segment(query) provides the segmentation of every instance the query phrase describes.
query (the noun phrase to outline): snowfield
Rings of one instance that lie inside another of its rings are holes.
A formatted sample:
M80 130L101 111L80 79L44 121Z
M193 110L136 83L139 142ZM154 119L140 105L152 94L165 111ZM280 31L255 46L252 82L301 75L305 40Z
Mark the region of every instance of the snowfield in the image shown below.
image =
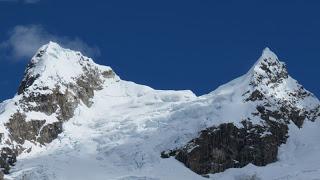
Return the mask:
M75 116L63 124L63 132L52 143L42 146L30 144L25 145L32 148L31 152L21 154L18 158L17 164L11 170L11 174L5 176L6 179L15 180L133 180L194 180L208 179L197 174L188 169L181 163L173 158L161 159L160 152L180 147L197 136L200 131L206 128L228 122L233 122L236 126L241 126L240 119L251 116L254 123L259 124L259 119L253 117L251 113L255 107L254 103L244 103L240 97L248 90L248 83L252 77L252 68L247 74L220 87L211 93L198 97L190 91L155 90L149 87L122 80L118 77L104 82L102 90L96 91L93 100L93 105L89 108L82 103L76 110ZM244 168L230 169L221 173L210 175L209 179L233 180L313 180L320 179L320 118L314 122L306 121L301 129L294 125L290 125L288 142L280 147L278 162L262 167L257 167L250 164ZM280 98L286 98L284 92L298 88L296 80L290 78L275 90ZM77 68L68 60L63 61L72 64L59 64L54 66L60 70L53 73L61 73L66 81L70 81L70 75L64 72L82 73L69 68ZM16 97L1 104L0 120L4 121L11 113ZM312 106L319 101L315 98L299 102L304 106ZM73 58L60 51L49 57L69 59ZM45 77L51 76L52 71L42 70L49 65L45 64L36 69L46 72ZM27 117L43 118L44 114L30 113ZM262 56L275 56L270 50L266 49ZM44 117L51 123L56 118ZM53 63L48 58L46 63ZM101 68L109 69L110 68L101 66Z

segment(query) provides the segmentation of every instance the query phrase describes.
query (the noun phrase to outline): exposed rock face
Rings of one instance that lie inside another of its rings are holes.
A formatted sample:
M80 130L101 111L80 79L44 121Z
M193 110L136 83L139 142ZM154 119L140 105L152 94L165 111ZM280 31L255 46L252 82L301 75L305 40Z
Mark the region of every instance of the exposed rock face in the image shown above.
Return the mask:
M263 135L264 128L259 126L253 126L244 122L244 128L238 128L231 123L226 124L222 124L217 127L213 127L205 130L200 133L200 137L193 140L186 146L182 149L177 151L176 159L184 163L188 167L199 174L204 174L221 172L229 168L239 168L251 163L260 166L266 165L269 163L276 161L278 146L285 137L287 129L285 128L282 129L278 128L279 132L277 135L269 134L271 135Z
M22 81L19 86L18 91L18 93L19 95L23 93L28 87L32 85L35 80L41 76L39 74L35 75L34 75L27 73L30 70L35 67L35 63L31 62L30 62L27 67L25 73L24 77ZM44 52L43 50L42 53ZM40 57L39 55L38 57Z
M257 86L262 83L266 84L267 85L277 85L283 82L283 80L288 78L289 76L284 63L280 62L277 58L269 57L263 57L254 68L259 71L255 71L254 76L254 78L252 82L252 85Z
M161 157L166 158L173 156L187 167L197 173L202 175L222 172L229 168L241 168L251 163L257 166L264 166L270 163L277 161L278 149L281 144L286 143L288 136L288 125L293 122L297 127L302 128L305 120L309 120L313 121L319 116L319 101L316 101L318 105L314 107L309 107L308 99L317 99L300 85L291 85L297 83L291 79L285 67L284 63L280 62L276 56L267 49L259 60L249 72L249 76L248 89L245 90L242 96L244 104L250 104L255 105L255 109L251 113L252 117L248 117L242 121L240 126L233 123L223 123L206 129L200 132L198 137L193 139L184 146L176 149L162 152ZM253 117L256 121L251 121Z
M14 114L6 125L8 127L11 137L11 139L15 141L20 144L22 144L26 141L24 140L35 141L36 141L36 137L38 134L41 128L45 123L45 120L33 120L28 122L27 123L25 119L26 117L25 115L18 112Z
M9 173L10 166L14 165L15 157L26 150L31 150L23 145L27 141L41 146L51 142L64 130L62 126L64 122L72 118L77 107L81 104L90 107L92 103L91 99L94 97L95 91L101 90L106 79L116 79L117 77L111 68L97 65L90 59L77 52L65 49L54 43L50 43L47 45L43 46L33 58L26 69L24 77L19 87L18 92L17 100L15 104L17 110L11 116L5 125L10 133L7 139L2 140L11 148L2 148L2 152L0 160L0 165L4 173ZM29 113L37 113L42 116L36 119L27 117Z
M263 112L260 117L267 118L265 126L251 124L250 120L242 121L243 128L236 127L233 123L222 124L217 127L212 127L202 131L198 138L194 139L182 148L175 151L176 158L198 174L204 174L221 172L229 168L240 168L245 166L250 163L259 166L264 166L277 160L278 148L281 144L286 142L288 130L288 125L284 122L278 122L268 119L277 116L285 116L282 114L277 114L277 112Z
M23 144L27 140L31 142L38 142L42 144L49 143L55 139L62 131L62 122L53 122L55 123L45 125L46 121L47 120L36 120L26 121L26 116L25 115L20 113L21 112L16 112L12 117L6 125L7 126L11 136L11 139L18 143L19 144ZM23 148L19 146L18 145L17 149L23 150Z
M72 93L68 90L65 90L65 92L61 92L59 86L58 86L54 89L50 91L52 92L45 94L32 92L27 95L29 96L23 96L20 101L20 105L24 112L35 111L45 113L46 115L50 115L54 113L58 114L57 115L57 118L62 121L67 120L73 117L73 112L79 103L79 98L77 97ZM36 104L35 106L31 106L30 103Z
M222 91L205 100L205 109L197 108L199 114L223 118L225 112L235 112L237 117L228 119L224 119L215 124L215 119L202 126L198 136L194 136L186 141L182 138L183 145L161 153L161 157L166 158L173 156L193 171L206 177L206 174L222 172L229 168L241 168L250 163L259 166L264 166L277 160L279 146L287 141L289 124L294 124L301 129L306 120L315 121L320 114L320 103L311 99L316 99L313 95L298 84L289 76L284 63L280 62L277 57L267 50L241 82L236 81L235 88L229 88L227 92ZM31 151L33 146L43 146L55 140L63 130L63 123L73 118L79 106L91 107L96 92L110 85L106 82L117 81L117 76L110 68L97 65L93 61L77 52L64 49L54 43L50 43L39 50L28 66L18 91L18 95L12 100L12 105L7 107L9 113L4 116L0 113L1 119L4 123L4 132L1 132L0 161L0 167L3 173L9 173L10 167L14 165L18 155ZM182 117L192 116L195 110L191 107L190 111L182 116L177 116L173 113L172 117L178 120ZM185 112L184 106L174 108ZM195 112L194 122L198 123L198 117ZM144 160L143 154L141 164L137 163L137 167L141 167ZM235 108L237 111L222 111L227 109ZM235 103L235 106L226 106L227 103ZM197 102L203 100L200 96ZM221 110L222 115L216 112ZM215 108L218 111L210 111ZM195 132L186 131L191 134ZM215 100L219 103L214 104Z
M50 143L51 142L58 137L59 134L62 133L63 128L62 127L62 122L54 122L54 123L43 126L40 132L39 133L39 137L37 139L38 142L42 144Z
M10 169L10 166L14 166L16 162L16 155L17 153L10 148L9 147L5 147L1 149L0 154L0 167L3 173L8 174ZM1 174L0 172L0 177L3 176L2 172Z

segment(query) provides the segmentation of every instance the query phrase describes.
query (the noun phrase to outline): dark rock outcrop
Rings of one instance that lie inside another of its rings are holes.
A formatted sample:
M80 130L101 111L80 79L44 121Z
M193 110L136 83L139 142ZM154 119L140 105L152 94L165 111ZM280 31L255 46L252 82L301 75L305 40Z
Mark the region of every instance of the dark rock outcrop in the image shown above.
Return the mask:
M198 136L190 141L182 147L176 149L164 151L160 154L162 158L168 158L172 156L196 173L203 175L222 172L230 168L241 168L251 163L257 166L264 166L270 163L277 161L278 149L280 145L286 143L288 136L289 124L294 123L297 127L302 128L305 120L309 120L313 121L320 115L320 103L316 108L302 105L305 98L317 98L296 82L290 79L284 63L280 62L275 55L267 52L262 57L250 71L250 80L248 88L242 96L244 104L254 105L255 108L250 115L237 126L232 123L225 123L214 126L201 131ZM287 80L298 85L285 89L284 87ZM278 96L279 90L282 94ZM251 118L256 119L253 122Z
M55 89L51 90L51 93L45 94L38 93L34 93L32 92L27 95L29 96L23 96L19 103L21 107L22 107L24 112L34 111L39 112L41 112L47 115L50 115L54 113L57 113L57 118L62 121L68 120L69 119L73 117L75 108L78 106L79 102L79 98L77 97L71 92L67 89L65 92L61 92L59 87L58 85ZM33 106L29 104L32 103L37 105Z
M10 135L11 139L19 144L22 144L27 140L35 142L42 126L45 124L45 120L33 120L26 122L26 115L19 112L17 112L10 118L8 123L6 125L10 133Z
M51 142L58 137L59 134L62 133L63 129L62 126L62 122L54 122L54 123L43 126L39 133L39 137L37 139L38 142L42 144L50 143Z
M14 158L26 150L31 151L22 146L27 141L41 146L54 141L63 130L63 122L72 118L77 107L82 103L89 107L94 103L90 100L94 97L95 91L101 90L106 79L116 77L115 73L111 70L101 69L87 58L78 53L75 60L82 69L78 69L81 73L72 77L66 81L58 74L53 74L41 80L43 72L33 70L38 67L38 63L42 64L44 54L51 56L55 56L48 50L54 52L58 49L60 52L66 52L55 44L49 44L55 49L49 49L45 48L39 51L26 68L23 79L18 89L19 100L15 104L17 107L17 111L13 113L5 125L9 133L8 138L1 143L8 145L8 148L2 150L0 161L0 165L4 173L8 173L10 168L14 164L11 155ZM53 116L57 119L54 121L48 121L46 118L42 119L34 119L31 117L27 117L29 112L42 113L47 116ZM56 68L45 65L43 71L47 68ZM56 61L68 61L68 59L60 59ZM46 85L48 79L50 86Z
M3 173L8 174L10 169L10 166L14 166L16 162L16 160L17 152L8 147L5 147L0 150L0 167ZM1 173L0 176L1 178Z
M255 68L259 69L264 73L258 72L254 72L252 81L251 81L250 85L257 86L258 86L262 83L266 84L267 85L276 86L281 83L283 82L283 80L288 78L289 76L288 72L286 68L286 65L278 60L277 57L265 57L259 61Z
M246 101L253 101L262 100L266 97L258 90L254 90L251 94L250 97L247 98ZM250 93L250 91L246 92L249 93Z
M81 100L86 106L91 106L92 103L90 99L94 96L94 91L102 89L103 79L97 68L92 67L83 69L85 73L75 80L76 84L70 83L66 85L67 89L62 93L58 84L55 89L51 90L51 93L28 92L28 95L24 95L26 91L22 93L22 97L19 104L23 111L14 113L6 125L7 126L12 140L22 144L27 140L33 142L38 142L42 144L49 143L56 138L62 131L62 123L68 120L74 116L74 112ZM31 111L40 112L49 115L56 113L58 121L50 124L46 124L46 119L40 120L35 119L30 121L26 121L26 115L22 112L29 112ZM108 72L109 78L113 72Z
M26 142L24 141L29 141L35 143L39 143L42 145L46 144L51 142L58 137L58 136L62 131L62 122L60 121L54 122L50 124L45 124L47 120L34 120L26 121L26 117L24 113L17 112L11 117L9 121L6 125L10 134L9 134L11 141L15 141L18 145L14 146L11 147L13 151L15 151L17 155L21 153L26 149L21 146Z
M25 90L33 84L36 79L40 77L40 75L39 74L35 75L31 74L28 73L30 69L34 68L36 65L35 63L31 61L27 66L27 67L24 73L24 77L19 86L18 91L18 95L19 95L26 91Z
M203 174L223 172L225 170L229 168L240 168L245 166L250 163L259 166L263 166L276 161L278 152L278 146L286 141L288 128L285 124L270 128L273 132L268 132L265 127L251 124L250 121L242 121L243 128L238 128L232 123L221 124L217 127L212 127L205 130L201 131L199 137L192 140L184 147L174 151L166 152L168 153L163 152L162 158L170 157L174 155L176 159L185 164L190 169L199 174Z
M25 88L20 99L19 104L23 111L13 114L6 126L8 127L10 134L12 140L22 144L27 140L33 142L42 144L49 143L56 138L62 131L62 123L68 120L74 116L74 110L79 106L80 101L89 107L92 104L91 99L94 95L94 91L101 90L104 80L102 75L97 68L89 66L89 67L84 66L83 68L84 74L74 80L76 83L63 84L67 89L62 93L60 86L56 85L54 89L50 90L42 86L40 90L44 90L51 91L51 93L30 92ZM56 114L58 121L50 124L45 125L46 121L45 119L41 120L36 119L26 122L26 115L22 112L29 112L31 111L40 112L49 115ZM107 73L109 78L114 73L112 71ZM28 78L24 78L28 81Z
M231 123L222 124L204 130L199 133L199 137L192 140L181 148L164 152L162 152L161 157L166 158L173 156L192 170L197 173L202 175L205 174L222 172L229 168L241 168L251 163L257 166L264 166L277 160L278 150L279 146L285 143L288 137L288 126L292 121L297 127L301 128L307 116L311 120L319 116L315 111L319 113L319 107L311 110L301 109L282 102L284 104L271 105L265 102L256 107L256 111L252 114L261 120L261 124L252 124L250 119L241 122L243 127L238 127ZM250 96L250 100L255 101L260 101L260 93L254 93ZM276 107L280 107L275 110L271 109Z

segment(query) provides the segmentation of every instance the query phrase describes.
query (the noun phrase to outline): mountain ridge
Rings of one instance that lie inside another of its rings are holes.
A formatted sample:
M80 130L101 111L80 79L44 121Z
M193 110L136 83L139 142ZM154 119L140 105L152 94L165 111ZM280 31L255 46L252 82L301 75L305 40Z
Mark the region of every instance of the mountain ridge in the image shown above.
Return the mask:
M265 49L259 59L246 74L218 88L209 94L197 97L190 91L175 91L157 90L120 79L110 67L95 64L92 59L85 57L79 52L62 48L58 44L51 42L39 49L28 66L17 95L3 105L0 118L3 134L2 138L1 166L5 173L9 173L10 166L16 164L8 177L15 179L26 177L30 179L63 179L67 177L74 179L86 179L95 176L99 179L106 177L110 179L173 179L188 174L188 179L202 179L202 177L190 172L186 172L184 165L200 175L218 176L227 169L236 167L241 169L251 163L261 167L278 160L278 151L288 140L292 122L297 127L302 129L305 123L316 121L320 116L320 102L313 94L306 90L295 80L290 77L285 66L269 48ZM69 166L61 164L68 161L75 162L78 174ZM61 163L43 164L44 159L56 160L62 157ZM96 169L90 169L92 173L84 174L87 162ZM182 174L170 172L169 167L178 169ZM161 174L161 169L169 171L167 175ZM18 163L14 162L18 155ZM210 157L204 155L212 153ZM32 170L27 169L34 166ZM266 146L269 151L265 151Z

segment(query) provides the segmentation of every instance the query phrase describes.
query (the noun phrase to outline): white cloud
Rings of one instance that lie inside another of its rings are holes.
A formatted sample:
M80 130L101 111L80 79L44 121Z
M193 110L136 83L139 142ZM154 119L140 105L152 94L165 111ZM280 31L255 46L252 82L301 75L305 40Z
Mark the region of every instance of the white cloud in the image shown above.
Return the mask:
M40 47L50 41L58 42L61 46L72 49L80 51L86 55L91 56L100 56L100 50L95 46L91 47L79 38L77 37L71 38L64 36L58 36L48 32L42 26L38 25L34 25L22 26L20 25L13 28L8 34L8 39L0 44L0 51L8 57L18 60L22 59L31 58Z

